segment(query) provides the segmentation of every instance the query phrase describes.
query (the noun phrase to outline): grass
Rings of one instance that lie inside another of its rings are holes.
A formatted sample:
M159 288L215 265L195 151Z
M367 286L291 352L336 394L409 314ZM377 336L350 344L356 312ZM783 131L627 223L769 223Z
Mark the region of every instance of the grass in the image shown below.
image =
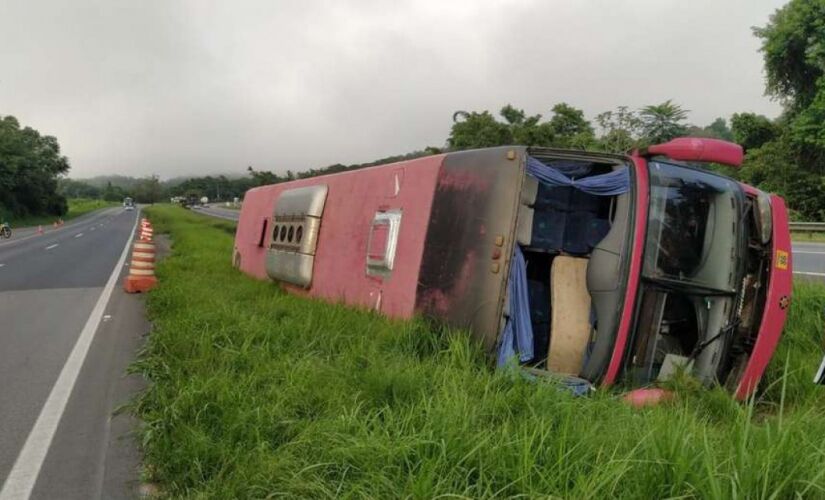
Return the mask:
M791 238L793 242L825 242L825 233L803 232L791 232Z
M288 295L271 283L250 280L230 266L234 224L205 218L179 208L157 206L146 210L158 231L172 234L173 254L158 265L159 286L147 296L153 331L135 368L153 382L132 407L144 422L141 432L147 479L159 483L168 496L198 498L331 498L535 497L592 498L768 498L825 497L825 398L822 388L809 383L820 357L825 286L798 284L786 334L763 383L763 393L747 404L736 403L720 389L700 390L687 381L677 384L677 401L658 407L635 411L619 401L619 393L602 390L592 397L576 399L549 382L530 382L511 370L491 371L479 350L460 333L431 327L421 321L396 322L371 313Z
M120 203L94 199L68 199L68 211L62 218L65 222L98 209L120 205ZM38 225L50 225L59 218L51 215L41 215L39 216L31 216L15 218L9 218L8 221L14 228L26 227Z

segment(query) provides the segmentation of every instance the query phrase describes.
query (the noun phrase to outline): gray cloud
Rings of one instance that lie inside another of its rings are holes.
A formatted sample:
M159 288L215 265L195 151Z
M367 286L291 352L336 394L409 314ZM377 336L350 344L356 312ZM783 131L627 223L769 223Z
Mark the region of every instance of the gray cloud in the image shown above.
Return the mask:
M531 113L548 113L553 103L565 101L584 109L589 117L620 104L636 107L672 98L691 111L690 121L701 125L743 110L776 116L780 106L763 96L762 61L750 26L765 24L781 0L676 1L649 0L465 1L218 1L6 0L0 4L0 114L13 114L24 123L56 136L71 161L73 178L105 173L179 175L241 171L248 165L280 171L362 161L444 143L454 109L496 109L509 102Z

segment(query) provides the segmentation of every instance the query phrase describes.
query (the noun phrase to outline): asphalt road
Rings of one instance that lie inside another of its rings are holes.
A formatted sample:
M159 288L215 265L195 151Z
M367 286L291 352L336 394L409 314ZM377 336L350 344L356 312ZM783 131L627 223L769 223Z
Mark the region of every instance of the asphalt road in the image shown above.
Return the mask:
M792 263L795 277L803 277L811 279L825 280L825 243L812 243L794 242L792 245L793 259Z
M205 206L192 208L195 211L206 215L234 221L239 221L240 210L236 210L225 208L215 205L207 205Z
M121 291L124 251L133 233L138 212L114 208L100 211L40 235L15 232L14 238L0 242L0 440L0 500L16 498L58 498L62 499L129 498L137 497L139 456L130 434L135 424L127 414L114 415L114 410L123 404L140 388L140 377L123 375L149 329L140 299Z

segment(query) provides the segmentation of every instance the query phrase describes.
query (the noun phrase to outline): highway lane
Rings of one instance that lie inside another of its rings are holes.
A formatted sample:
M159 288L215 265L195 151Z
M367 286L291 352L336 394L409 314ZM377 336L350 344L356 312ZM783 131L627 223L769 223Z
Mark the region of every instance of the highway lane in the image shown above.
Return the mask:
M82 224L91 219L96 219L101 217L105 213L110 213L112 209L107 210L93 211L66 222L61 226L55 227L50 224L40 226L20 227L14 226L13 221L8 221L12 223L12 236L9 240L0 239L0 248L11 246L22 240L36 237L40 237L47 234L54 234L59 233L77 225ZM42 229L42 234L38 234L38 229Z
M214 205L205 205L207 206L197 207L192 210L207 215L233 221L238 221L240 216L240 210L234 210Z
M795 277L799 277L818 280L825 280L825 243L803 242L792 242L793 264L793 268Z
M126 498L136 496L138 456L134 443L125 436L134 424L126 415L113 418L113 409L126 402L140 382L123 374L148 329L140 299L125 294L119 286L122 270L117 265L133 233L137 212L115 208L104 210L45 234L3 242L0 249L0 369L0 483L4 485L0 498L26 498L26 493L8 494L11 473L25 485L29 476L31 498ZM39 463L21 451L31 449L29 442L49 434L37 433L59 380L65 381L64 368L85 329L90 329L91 343L69 388L67 404L57 416L53 439L46 441L45 454ZM108 302L100 301L105 307L100 325L89 319L114 271L119 282Z

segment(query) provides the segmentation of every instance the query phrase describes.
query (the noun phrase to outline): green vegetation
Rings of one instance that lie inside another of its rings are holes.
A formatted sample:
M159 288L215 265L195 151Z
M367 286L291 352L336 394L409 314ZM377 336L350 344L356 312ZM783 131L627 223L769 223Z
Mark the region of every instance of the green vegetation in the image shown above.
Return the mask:
M66 213L62 216L62 220L67 221L98 209L119 205L120 203L96 199L69 199L67 203L68 209ZM31 216L11 218L6 220L11 223L13 227L21 227L52 224L59 217L50 215L41 215L37 216Z
M793 242L825 242L825 233L801 232L791 232L791 238Z
M674 403L639 411L619 402L619 392L601 391L589 398L574 398L549 382L530 382L514 372L491 370L479 350L463 334L433 328L421 321L397 322L366 312L284 294L272 283L252 280L230 267L234 225L166 205L147 209L157 231L172 234L173 254L158 264L159 287L147 296L153 331L135 368L151 380L151 387L135 402L134 409L144 422L142 434L148 480L156 481L173 497L236 498L279 496L307 498L490 497L558 495L566 498L761 497L825 497L825 390L809 382L820 358L825 286L797 284L788 327L756 401L741 405L720 390L698 390L688 379L674 386L679 396Z
M0 218L48 214L56 217L65 214L68 208L65 197L57 193L57 177L70 169L67 158L61 155L57 139L51 136L42 135L36 130L30 127L21 127L19 122L14 116L0 116Z

